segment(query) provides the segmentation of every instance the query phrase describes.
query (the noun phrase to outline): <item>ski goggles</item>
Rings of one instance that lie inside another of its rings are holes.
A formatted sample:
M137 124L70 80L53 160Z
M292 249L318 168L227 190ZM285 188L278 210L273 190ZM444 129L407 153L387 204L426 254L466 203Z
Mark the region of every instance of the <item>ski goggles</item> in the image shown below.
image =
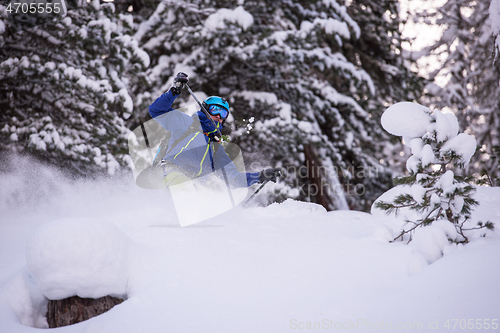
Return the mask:
M229 111L221 106L213 104L209 106L208 111L212 116L218 115L222 118L220 119L225 119L228 117L229 113Z

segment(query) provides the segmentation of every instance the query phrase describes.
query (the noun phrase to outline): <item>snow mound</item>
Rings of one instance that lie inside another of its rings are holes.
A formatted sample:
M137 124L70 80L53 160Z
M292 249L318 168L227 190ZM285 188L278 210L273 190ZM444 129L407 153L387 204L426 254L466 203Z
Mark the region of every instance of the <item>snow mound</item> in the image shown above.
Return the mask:
M325 212L319 205L291 200L265 207L235 208L202 225L182 229L176 224L174 208L165 191L150 191L136 187L135 182L120 185L115 182L67 180L57 174L44 174L42 168L35 168L38 177L26 177L21 174L0 174L0 198L21 198L22 206L10 202L0 205L0 332L39 333L39 328L46 328L47 299L40 292L41 276L58 271L67 290L70 283L69 270L88 270L97 268L87 263L77 265L69 260L70 253L77 252L71 259L91 258L91 250L122 263L114 272L123 288L123 278L128 276L127 301L104 314L89 321L53 330L66 333L207 332L284 332L318 322L333 331L336 324L349 326L361 316L364 325L355 324L363 331L371 331L366 324L380 325L382 319L394 328L398 325L422 323L423 330L439 318L495 318L498 314L498 301L500 268L500 233L497 229L485 238L480 237L481 231L465 246L443 243L443 233L447 239L453 231L447 221L417 236L417 243L387 242L397 235L404 223L402 212L397 219L374 208L373 215L352 211ZM477 198L482 204L472 212L471 221L500 221L500 188L477 187ZM422 187L397 188L421 199ZM26 197L34 194L46 200L36 208ZM429 265L426 258L434 256L443 252L443 258ZM33 278L25 267L26 251L29 257ZM101 256L96 265L106 275L105 266ZM41 261L42 251L56 258ZM29 240L29 247L25 246L28 234L41 226ZM62 216L80 219L53 222ZM111 243L122 245L123 250L112 250ZM430 250L418 248L418 241L422 245L429 243ZM130 237L130 242L113 225ZM383 194L383 200L397 192ZM72 241L63 242L68 233ZM61 257L67 262L55 264ZM41 191L50 186L54 191ZM129 268L121 261L127 259ZM114 224L101 223L103 219ZM93 283L100 289L103 284Z
M129 239L114 225L108 222L96 220L79 218L81 219L71 219L57 220L41 226L30 238L27 243L26 256L28 269L35 280L41 293L50 299L55 300L62 299L76 295L85 298L97 298L109 295L121 297L127 295L128 257Z
M281 203L274 203L263 209L263 213L267 216L289 217L293 217L308 216L312 214L323 214L327 212L323 206L313 203L309 203L295 200L291 199L288 199Z
M456 238L457 233L452 223L446 220L437 220L431 225L424 228L420 228L416 229L411 244L415 251L421 254L427 262L429 264L430 264L441 258L446 252L453 252L448 248L454 246L447 240Z
M39 328L49 328L46 318L48 300L41 294L27 269L25 267L15 274L7 283L6 287L0 295L0 298L3 297L8 301L8 304L20 322L24 325Z
M413 138L420 137L426 133L431 123L430 109L419 104L410 102L400 102L388 108L383 114L381 118L381 124L386 131L394 135Z

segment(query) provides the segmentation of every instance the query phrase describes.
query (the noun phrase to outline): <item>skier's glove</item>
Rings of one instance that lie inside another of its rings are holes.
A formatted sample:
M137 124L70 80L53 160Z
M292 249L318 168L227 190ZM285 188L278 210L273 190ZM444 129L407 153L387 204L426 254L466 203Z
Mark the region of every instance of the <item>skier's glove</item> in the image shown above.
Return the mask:
M268 181L276 182L278 178L282 176L282 171L279 169L273 169L269 168L271 169L266 169L261 171L259 177L259 182L262 183Z
M179 72L174 79L172 87L169 89L172 91L173 95L179 95L181 92L184 86L188 81L188 76L186 73L180 72Z

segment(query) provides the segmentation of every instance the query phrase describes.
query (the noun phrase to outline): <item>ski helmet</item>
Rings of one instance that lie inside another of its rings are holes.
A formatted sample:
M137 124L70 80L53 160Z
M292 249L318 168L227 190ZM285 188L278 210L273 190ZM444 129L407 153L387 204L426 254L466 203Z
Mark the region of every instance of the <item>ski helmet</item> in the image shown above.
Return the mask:
M203 106L208 112L210 108L210 105L217 105L221 107L227 111L229 114L229 105L226 99L218 96L210 96L203 101ZM225 118L227 117L222 117Z

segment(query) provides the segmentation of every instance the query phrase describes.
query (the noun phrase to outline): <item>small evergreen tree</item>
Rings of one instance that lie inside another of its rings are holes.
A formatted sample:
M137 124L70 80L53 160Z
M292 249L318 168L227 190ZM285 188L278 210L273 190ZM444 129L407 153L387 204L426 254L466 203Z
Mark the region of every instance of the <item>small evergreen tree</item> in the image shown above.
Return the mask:
M403 136L406 143L411 147L412 155L407 162L407 168L409 175L397 178L394 183L400 186L409 186L409 190L404 189L402 194L397 195L392 202L378 201L374 205L390 214L397 213L401 209L405 208L415 211L419 217L414 220L408 220L404 228L394 240L407 238L411 241L412 234L417 228L427 226L438 220L446 220L453 224L457 232L456 242L468 242L467 230L480 229L484 228L493 229L493 224L489 222L485 223L479 222L478 227L471 227L469 221L472 210L478 203L474 198L475 188L470 184L471 177L459 174L469 162L476 149L476 142L473 136L463 133L458 134L458 119L452 114L444 114L435 109L433 113L428 109L413 103L399 103L387 109L382 118L382 124L387 131L398 136ZM411 123L407 129L402 124L410 119Z

